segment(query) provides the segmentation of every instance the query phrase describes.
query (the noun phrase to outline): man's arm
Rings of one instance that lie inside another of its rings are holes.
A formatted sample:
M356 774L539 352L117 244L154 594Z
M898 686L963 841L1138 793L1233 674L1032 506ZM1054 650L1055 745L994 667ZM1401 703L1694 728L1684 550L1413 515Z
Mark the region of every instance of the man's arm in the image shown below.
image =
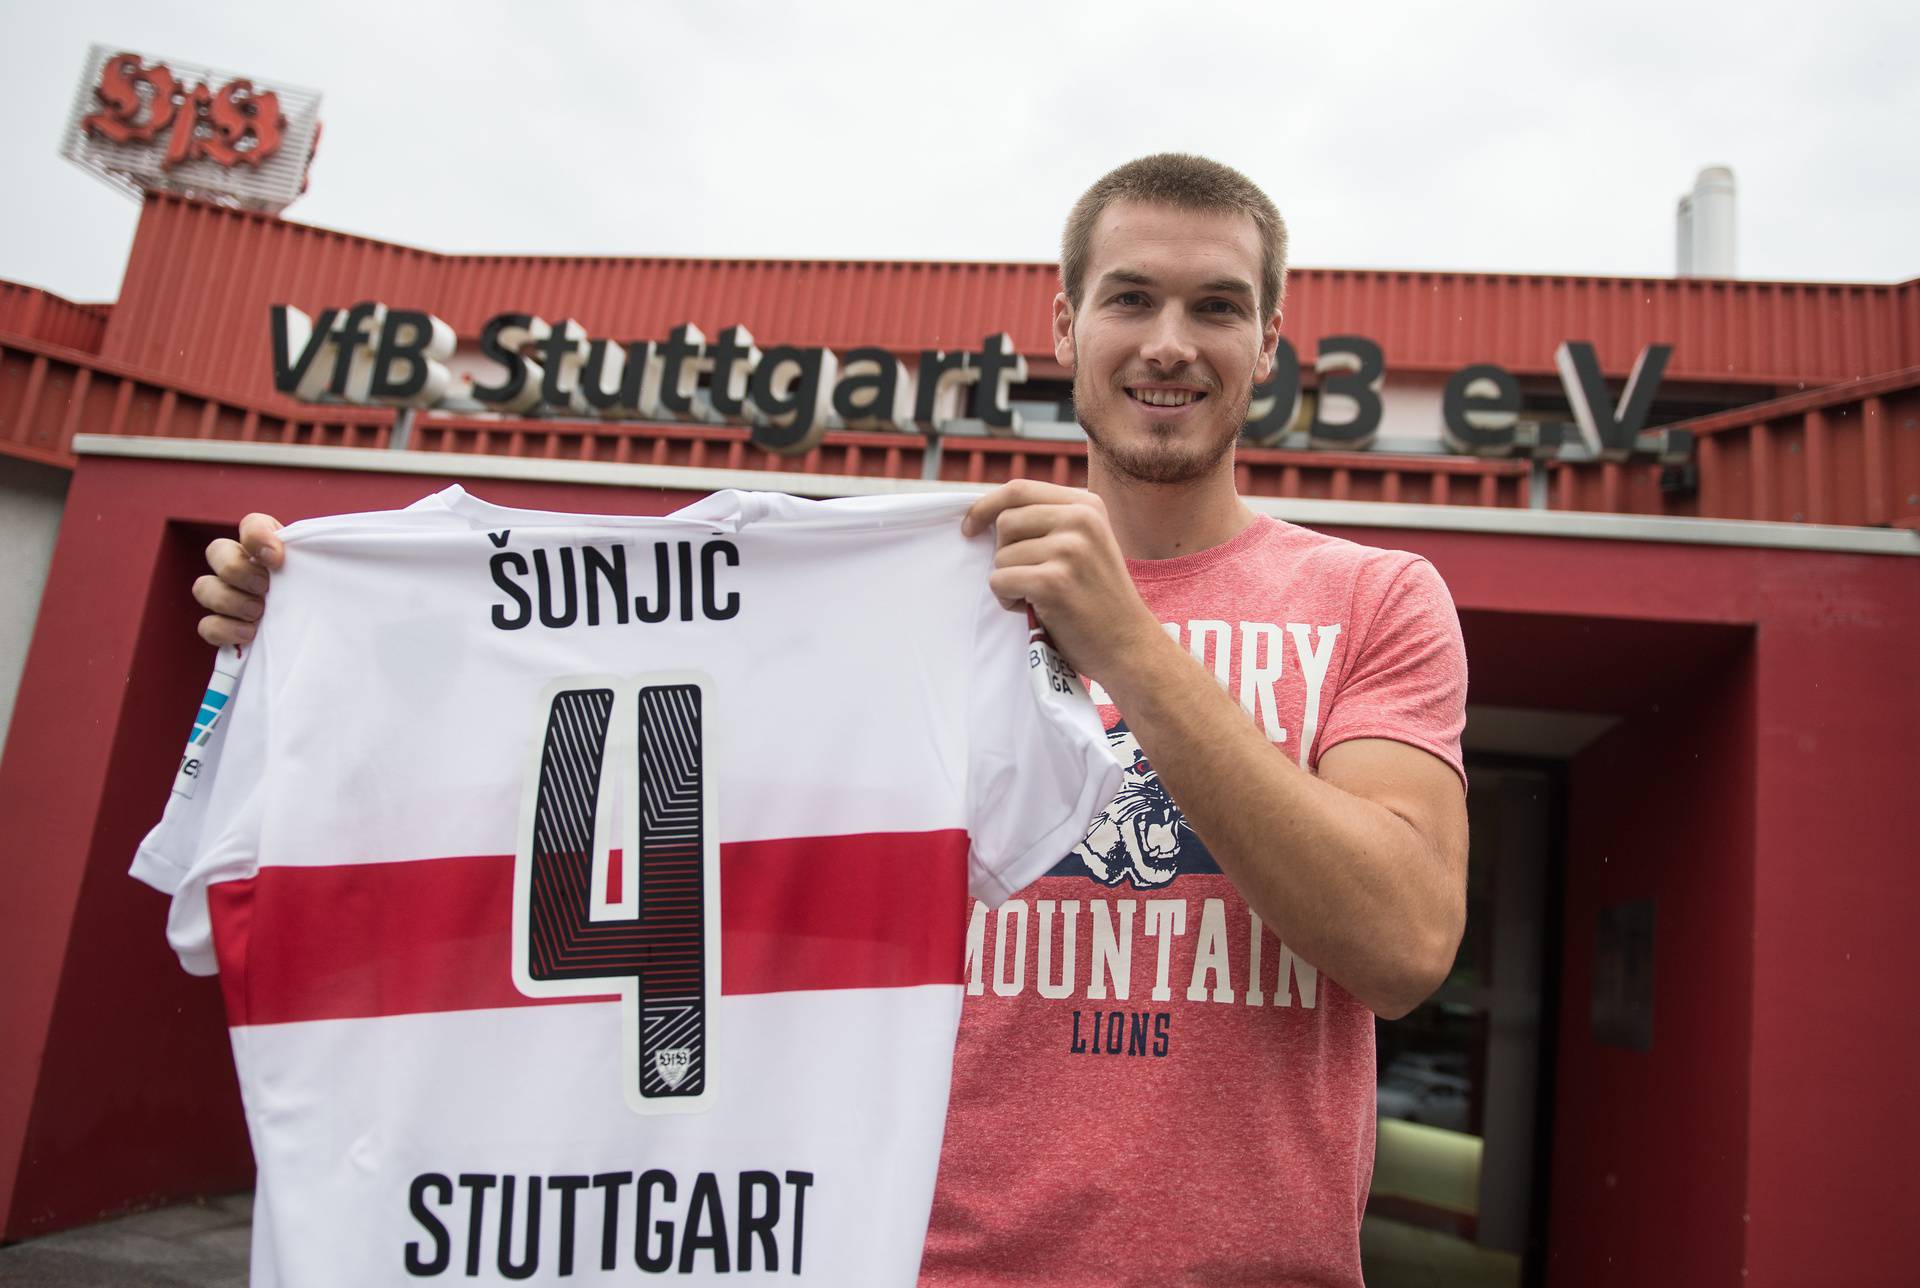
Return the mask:
M1443 760L1411 746L1382 739L1352 740L1325 752L1314 775L1274 746L1208 673L1164 633L1157 644L1143 636L1141 649L1100 677L1181 812L1254 911L1295 951L1385 1018L1400 1018L1429 996L1449 972L1465 922L1466 814L1458 776Z
M240 524L237 541L223 537L212 542L206 552L211 573L198 578L192 587L195 600L209 612L197 625L203 640L216 646L250 644L263 611L271 572L283 564L284 548L275 534L282 525L270 516L256 513L247 515Z
M1000 547L992 585L1002 600L1029 602L1070 661L1105 687L1182 813L1252 908L1288 946L1386 1019L1404 1015L1434 991L1449 972L1464 926L1467 826L1464 800L1453 768L1424 750L1381 738L1339 743L1321 757L1318 775L1307 772L1267 740L1211 676L1168 636L1134 589L1098 497L1048 485L1015 482L985 497L967 516L970 532L996 525Z

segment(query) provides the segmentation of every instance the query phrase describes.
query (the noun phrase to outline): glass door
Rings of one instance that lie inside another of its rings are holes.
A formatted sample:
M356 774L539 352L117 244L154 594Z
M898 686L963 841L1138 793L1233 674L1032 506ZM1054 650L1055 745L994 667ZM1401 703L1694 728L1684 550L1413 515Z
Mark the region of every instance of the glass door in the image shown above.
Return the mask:
M1543 1268L1547 1131L1551 1101L1551 1004L1556 992L1550 943L1557 942L1561 851L1561 770L1556 762L1468 755L1470 834L1467 928L1451 974L1435 996L1402 1020L1378 1023L1378 1152L1361 1245L1367 1282L1373 1288L1512 1288L1540 1282Z

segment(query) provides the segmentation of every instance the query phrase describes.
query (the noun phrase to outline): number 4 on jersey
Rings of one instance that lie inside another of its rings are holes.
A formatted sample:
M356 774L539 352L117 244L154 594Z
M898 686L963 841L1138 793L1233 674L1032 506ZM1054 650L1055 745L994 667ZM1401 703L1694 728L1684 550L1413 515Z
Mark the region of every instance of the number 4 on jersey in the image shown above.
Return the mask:
M542 731L523 791L514 887L514 981L521 992L531 997L621 996L623 1087L627 1104L640 1113L698 1112L710 1104L709 1028L719 984L717 847L703 731L708 681L701 675L678 673L622 682L597 677L568 679L549 686L541 703Z

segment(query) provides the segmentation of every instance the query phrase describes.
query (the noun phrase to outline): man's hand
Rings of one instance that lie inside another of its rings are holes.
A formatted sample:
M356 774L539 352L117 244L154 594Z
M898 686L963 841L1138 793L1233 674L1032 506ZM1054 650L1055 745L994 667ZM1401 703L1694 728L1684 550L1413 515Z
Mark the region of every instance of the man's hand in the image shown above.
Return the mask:
M218 646L248 644L254 637L259 619L265 610L265 599L271 571L282 566L285 551L276 534L282 525L270 516L253 512L241 521L237 541L225 538L214 540L206 550L211 574L198 577L193 586L194 599L210 613L199 621L198 632L206 642Z
M970 537L993 528L999 546L989 584L1004 606L1014 608L1023 603L1032 608L1062 653L1082 674L1104 682L1112 666L1139 645L1166 641L1160 625L1133 587L1121 549L1108 522L1104 502L1090 492L1029 480L1012 480L980 498L963 518L963 532Z

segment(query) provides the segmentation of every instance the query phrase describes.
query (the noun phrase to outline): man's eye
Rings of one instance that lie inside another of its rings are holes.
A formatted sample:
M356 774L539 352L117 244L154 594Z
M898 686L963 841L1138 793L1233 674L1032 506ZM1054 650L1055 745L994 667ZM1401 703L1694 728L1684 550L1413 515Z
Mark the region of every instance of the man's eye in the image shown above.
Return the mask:
M1114 304L1130 307L1146 305L1147 300L1143 293L1135 291L1130 291L1117 294L1113 300Z
M1203 311L1214 313L1231 314L1236 315L1241 312L1239 305L1230 300L1222 299L1213 299L1205 302L1202 306Z

